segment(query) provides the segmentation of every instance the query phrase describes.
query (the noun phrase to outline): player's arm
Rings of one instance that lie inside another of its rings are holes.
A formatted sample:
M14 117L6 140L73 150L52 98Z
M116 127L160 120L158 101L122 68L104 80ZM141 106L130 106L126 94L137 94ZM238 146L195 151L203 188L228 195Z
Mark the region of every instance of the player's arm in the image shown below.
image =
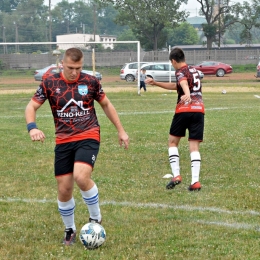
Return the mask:
M37 109L42 105L32 100L31 100L26 107L25 112L25 117L27 125L27 129L29 133L30 137L32 141L39 141L43 142L45 138L45 136L43 132L37 128L36 123L36 113Z
M129 138L123 127L121 123L117 112L113 105L107 97L105 96L99 103L104 111L106 115L116 128L118 132L119 143L121 147L123 142L124 144L125 149L127 149L129 144Z
M169 82L158 82L153 79L149 77L147 77L145 81L145 83L152 85L155 85L162 88L170 90L176 90L177 88L175 83Z
M185 80L180 81L180 84L183 90L184 94L184 95L181 96L181 102L184 103L191 102L190 91L189 86L187 80L183 79Z

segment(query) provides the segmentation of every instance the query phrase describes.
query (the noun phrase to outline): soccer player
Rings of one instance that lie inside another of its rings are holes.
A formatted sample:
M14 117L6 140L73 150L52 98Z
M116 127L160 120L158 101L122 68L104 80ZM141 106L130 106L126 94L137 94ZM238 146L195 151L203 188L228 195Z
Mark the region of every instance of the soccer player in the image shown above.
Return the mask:
M25 109L25 116L27 124L27 128L32 141L44 141L46 135L36 126L36 112L47 99L51 108L54 120L56 139L54 171L57 183L58 195L57 201L59 211L65 227L65 233L63 241L64 245L70 245L75 242L76 234L76 229L74 218L75 202L73 196L73 187L75 182L79 188L83 199L88 208L89 216L89 222L94 222L101 223L102 218L100 210L98 189L91 177L92 171L98 154L100 143L100 127L97 118L94 105L94 101L98 102L104 111L106 115L116 128L118 133L119 144L124 146L127 150L129 143L129 138L122 125L114 107L104 92L98 78L81 72L84 58L82 51L76 48L71 48L65 51L62 63L63 67L63 71L53 75L44 80L40 85Z
M174 48L170 53L169 58L176 71L176 83L166 82L157 82L150 78L145 79L147 84L156 85L162 88L170 90L177 90L178 97L177 98L177 103L174 116L171 125L169 133L168 148L169 160L172 171L173 177L170 182L166 186L167 189L172 189L183 181L180 172L179 157L178 146L181 138L185 137L186 129L190 132L188 137L191 163L191 183L188 188L188 190L193 191L202 189L199 180L201 162L201 158L199 150L199 144L203 141L204 123L204 106L202 98L202 85L197 70L188 66L185 61L185 55L182 49L178 48Z

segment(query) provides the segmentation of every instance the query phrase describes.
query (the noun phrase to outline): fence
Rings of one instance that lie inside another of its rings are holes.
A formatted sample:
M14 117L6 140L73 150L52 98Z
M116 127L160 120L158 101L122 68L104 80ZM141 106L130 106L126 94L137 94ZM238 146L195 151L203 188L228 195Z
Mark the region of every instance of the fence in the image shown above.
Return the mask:
M53 55L53 52L39 53L30 44L26 45L26 48L20 48L20 53L7 53L11 50L15 50L16 46L14 42L13 46L8 46L9 50L4 44L0 44L0 48L4 48L6 54L0 54L0 65L2 69L39 69L55 63L57 62L57 55ZM213 50L185 50L186 62L191 65L198 63L205 60L214 60L233 65L257 64L260 56L259 52L260 48L258 49L243 49L245 50L237 49L223 50L219 49ZM95 52L95 67L118 67L130 62L137 62L137 52L132 51L126 52L115 52L113 51L109 52ZM168 61L169 55L168 51L148 51L150 52L141 51L140 56L140 61L150 62L155 61ZM90 51L84 50L84 67L92 67L92 52ZM63 57L59 56L60 60Z

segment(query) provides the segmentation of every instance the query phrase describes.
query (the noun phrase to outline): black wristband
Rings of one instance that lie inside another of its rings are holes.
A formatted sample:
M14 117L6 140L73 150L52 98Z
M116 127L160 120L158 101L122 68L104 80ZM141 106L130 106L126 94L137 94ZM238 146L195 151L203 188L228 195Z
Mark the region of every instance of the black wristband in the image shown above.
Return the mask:
M29 130L36 129L37 129L37 126L35 122L32 122L27 124L27 129L29 133L31 131Z

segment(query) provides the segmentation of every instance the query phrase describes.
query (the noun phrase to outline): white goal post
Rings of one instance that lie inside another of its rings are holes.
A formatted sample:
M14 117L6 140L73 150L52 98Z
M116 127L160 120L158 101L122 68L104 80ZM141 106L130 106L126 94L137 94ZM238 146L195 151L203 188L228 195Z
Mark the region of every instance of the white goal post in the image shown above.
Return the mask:
M81 47L90 44L103 44L107 42L94 41L96 42L4 42L0 43L0 48L4 47L4 50L7 50L8 46L15 46L15 49L18 53L19 46L26 45L32 45L30 46L37 45L54 45L59 46L66 45L66 44L71 46L72 45L76 47ZM110 43L117 44L125 44L123 43L132 44L136 44L137 46L137 55L138 69L137 88L138 96L140 93L140 68L141 70L140 61L140 54L141 50L140 45L140 41L114 41ZM95 71L95 52L93 48L92 53L92 60L93 74ZM53 56L57 55L58 57L58 53L54 54L58 49L55 50L53 50Z

